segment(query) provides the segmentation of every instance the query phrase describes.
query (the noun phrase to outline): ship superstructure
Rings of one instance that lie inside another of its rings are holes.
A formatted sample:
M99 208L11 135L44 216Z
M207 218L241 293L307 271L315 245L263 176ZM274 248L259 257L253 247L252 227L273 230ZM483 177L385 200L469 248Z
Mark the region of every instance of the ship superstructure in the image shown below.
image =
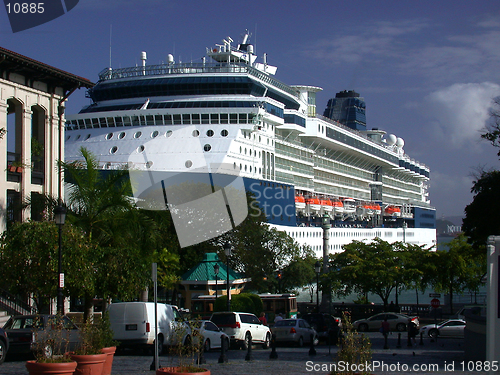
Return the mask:
M118 69L107 68L100 73L98 84L87 93L93 102L77 114L67 117L66 136L66 161L80 158L79 148L85 147L97 156L105 170L124 167L185 173L196 169L200 161L233 165L244 179L246 188L260 202L252 209L264 211L270 223L285 231L300 243L307 243L319 254L322 250L321 217L328 215L330 223L330 252L340 251L342 245L353 240L380 238L390 241L404 241L431 246L436 242L435 211L428 198L429 168L405 155L403 139L376 129L359 131L316 113L316 94L322 88L310 86L286 85L274 77L277 68L268 64L266 57L259 63L246 33L241 43L236 45L229 36L221 43L207 49L207 57L198 63L176 63L170 54L165 64L146 65L146 53L142 53L140 66ZM144 162L130 162L130 155L145 154ZM148 140L161 140L161 147L148 147ZM195 137L200 147L190 147ZM186 144L179 152L178 144Z

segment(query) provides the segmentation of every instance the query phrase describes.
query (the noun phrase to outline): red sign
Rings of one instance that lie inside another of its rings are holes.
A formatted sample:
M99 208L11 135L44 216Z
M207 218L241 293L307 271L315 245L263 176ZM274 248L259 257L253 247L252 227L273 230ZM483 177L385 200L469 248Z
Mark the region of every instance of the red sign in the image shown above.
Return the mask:
M440 305L440 300L436 298L435 298L431 300L431 306L434 308L438 308Z

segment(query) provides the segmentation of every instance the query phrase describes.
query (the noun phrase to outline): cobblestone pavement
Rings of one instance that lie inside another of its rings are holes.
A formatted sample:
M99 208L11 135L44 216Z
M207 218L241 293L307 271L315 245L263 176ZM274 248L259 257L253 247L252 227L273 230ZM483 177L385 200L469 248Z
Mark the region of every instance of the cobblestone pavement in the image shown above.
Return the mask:
M409 347L403 338L401 348L397 348L397 335L390 335L389 340L389 349L383 349L384 343L379 333L369 333L372 343L372 354L373 366L368 372L379 375L386 375L410 373L417 375L424 374L449 374L455 372L466 374L479 374L479 371L469 371L477 368L477 363L472 369L469 362L464 362L463 340L457 339L440 339L436 342L432 342L428 339L424 340L424 345L417 344ZM279 358L270 360L271 349L266 350L256 347L252 351L252 361L245 360L247 353L241 350L229 350L228 355L228 363L218 364L220 352L215 351L205 354L206 364L202 366L208 368L212 375L253 375L270 374L274 375L315 374L328 374L332 364L341 365L335 361L337 346L319 345L316 349L316 356L310 356L308 347L301 348L287 347L278 347L276 351ZM112 374L116 375L155 374L149 369L152 362L152 356L139 356L129 351L122 355L115 356ZM0 374L11 375L26 375L25 358L18 358L13 360L9 359L0 367ZM165 366L175 364L174 359L166 355L160 357L160 365ZM462 371L462 365L466 372Z

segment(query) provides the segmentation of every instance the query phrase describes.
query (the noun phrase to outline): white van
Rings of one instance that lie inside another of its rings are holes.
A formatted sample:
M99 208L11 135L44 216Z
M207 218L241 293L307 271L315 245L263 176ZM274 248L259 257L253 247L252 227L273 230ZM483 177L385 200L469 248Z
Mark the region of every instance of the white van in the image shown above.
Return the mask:
M155 306L153 302L122 302L110 304L108 308L109 318L111 327L114 332L114 339L120 342L120 347L146 347L154 345L155 329ZM158 350L161 354L164 345L169 346L175 345L181 342L184 344L189 344L191 339L189 326L182 322L180 314L175 306L166 304L158 303L157 307L158 319Z

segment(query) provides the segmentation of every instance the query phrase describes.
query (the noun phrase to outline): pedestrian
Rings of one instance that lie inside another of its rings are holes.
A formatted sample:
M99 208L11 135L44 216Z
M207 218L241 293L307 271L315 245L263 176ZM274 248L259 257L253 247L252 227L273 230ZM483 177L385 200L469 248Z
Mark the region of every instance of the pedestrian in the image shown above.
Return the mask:
M386 318L384 318L384 320L381 324L380 332L383 334L384 338L386 338L390 330L390 325Z
M262 325L267 325L267 319L265 315L265 312L261 312L259 319L259 321L260 321Z
M412 339L414 345L415 343L416 345L416 336L418 333L418 329L416 324L410 319L409 318L408 329L408 335L411 341Z
M275 321L276 322L283 319L282 315L280 312L275 318L274 322Z

